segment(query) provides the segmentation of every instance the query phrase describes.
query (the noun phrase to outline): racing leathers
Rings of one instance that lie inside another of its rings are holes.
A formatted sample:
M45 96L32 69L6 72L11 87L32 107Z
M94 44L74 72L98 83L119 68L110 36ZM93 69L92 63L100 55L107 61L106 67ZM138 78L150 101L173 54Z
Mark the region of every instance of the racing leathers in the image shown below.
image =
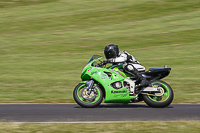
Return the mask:
M135 78L140 80L140 82L139 86L147 86L149 85L149 81L144 78L140 72L135 68L133 64L140 64L134 57L127 52L126 51L122 51L118 53L120 54L115 58L105 59L104 62L107 63L112 63L114 64L123 63L123 68L127 73L131 73L130 74L135 76Z

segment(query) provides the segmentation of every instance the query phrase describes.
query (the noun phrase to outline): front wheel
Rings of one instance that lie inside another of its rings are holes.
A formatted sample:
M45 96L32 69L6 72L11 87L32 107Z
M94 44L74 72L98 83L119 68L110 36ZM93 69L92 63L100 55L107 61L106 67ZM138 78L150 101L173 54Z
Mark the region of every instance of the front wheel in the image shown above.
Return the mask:
M101 104L101 103L103 99L103 94L101 88L96 85L94 85L93 89L89 90L87 90L86 85L83 83L79 83L75 88L73 94L74 99L76 102L78 104L83 107L89 108L96 107Z
M166 82L158 80L159 81L154 81L150 84L152 84L152 86L157 86L160 91L160 93L152 93L144 94L142 95L143 99L147 105L151 106L152 107L158 108L162 108L166 107L171 104L171 103L173 100L173 91L172 89Z

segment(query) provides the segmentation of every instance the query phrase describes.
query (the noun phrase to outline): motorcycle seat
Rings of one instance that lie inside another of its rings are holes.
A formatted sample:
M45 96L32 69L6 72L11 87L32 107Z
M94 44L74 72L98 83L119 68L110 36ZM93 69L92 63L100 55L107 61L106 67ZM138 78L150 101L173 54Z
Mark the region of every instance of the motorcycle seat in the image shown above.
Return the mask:
M170 73L171 69L172 68L150 68L149 70L144 73L142 73L146 76L151 76L155 77L159 75L163 75L161 76L164 77L168 75Z

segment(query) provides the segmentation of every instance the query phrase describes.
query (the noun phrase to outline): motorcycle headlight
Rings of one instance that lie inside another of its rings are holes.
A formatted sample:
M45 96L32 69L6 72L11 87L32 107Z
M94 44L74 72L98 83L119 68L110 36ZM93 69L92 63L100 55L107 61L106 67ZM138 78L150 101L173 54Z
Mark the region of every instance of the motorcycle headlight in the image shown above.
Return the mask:
M118 81L112 84L113 88L118 89L122 88L122 83Z

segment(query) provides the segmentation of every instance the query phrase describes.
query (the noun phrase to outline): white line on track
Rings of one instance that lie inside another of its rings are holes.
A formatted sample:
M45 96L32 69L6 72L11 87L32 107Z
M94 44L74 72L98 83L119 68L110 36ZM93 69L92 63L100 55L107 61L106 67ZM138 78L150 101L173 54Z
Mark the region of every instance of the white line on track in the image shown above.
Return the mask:
M45 124L51 123L49 124L53 123L57 124L56 123L60 124L58 123L63 124L61 123L66 124L68 124L73 123L71 124L76 123L118 123L127 122L131 122L129 121L78 121L76 122L2 122L5 123L19 123L19 124L23 123L21 124L26 123L47 123ZM2 123L1 121L0 123Z

